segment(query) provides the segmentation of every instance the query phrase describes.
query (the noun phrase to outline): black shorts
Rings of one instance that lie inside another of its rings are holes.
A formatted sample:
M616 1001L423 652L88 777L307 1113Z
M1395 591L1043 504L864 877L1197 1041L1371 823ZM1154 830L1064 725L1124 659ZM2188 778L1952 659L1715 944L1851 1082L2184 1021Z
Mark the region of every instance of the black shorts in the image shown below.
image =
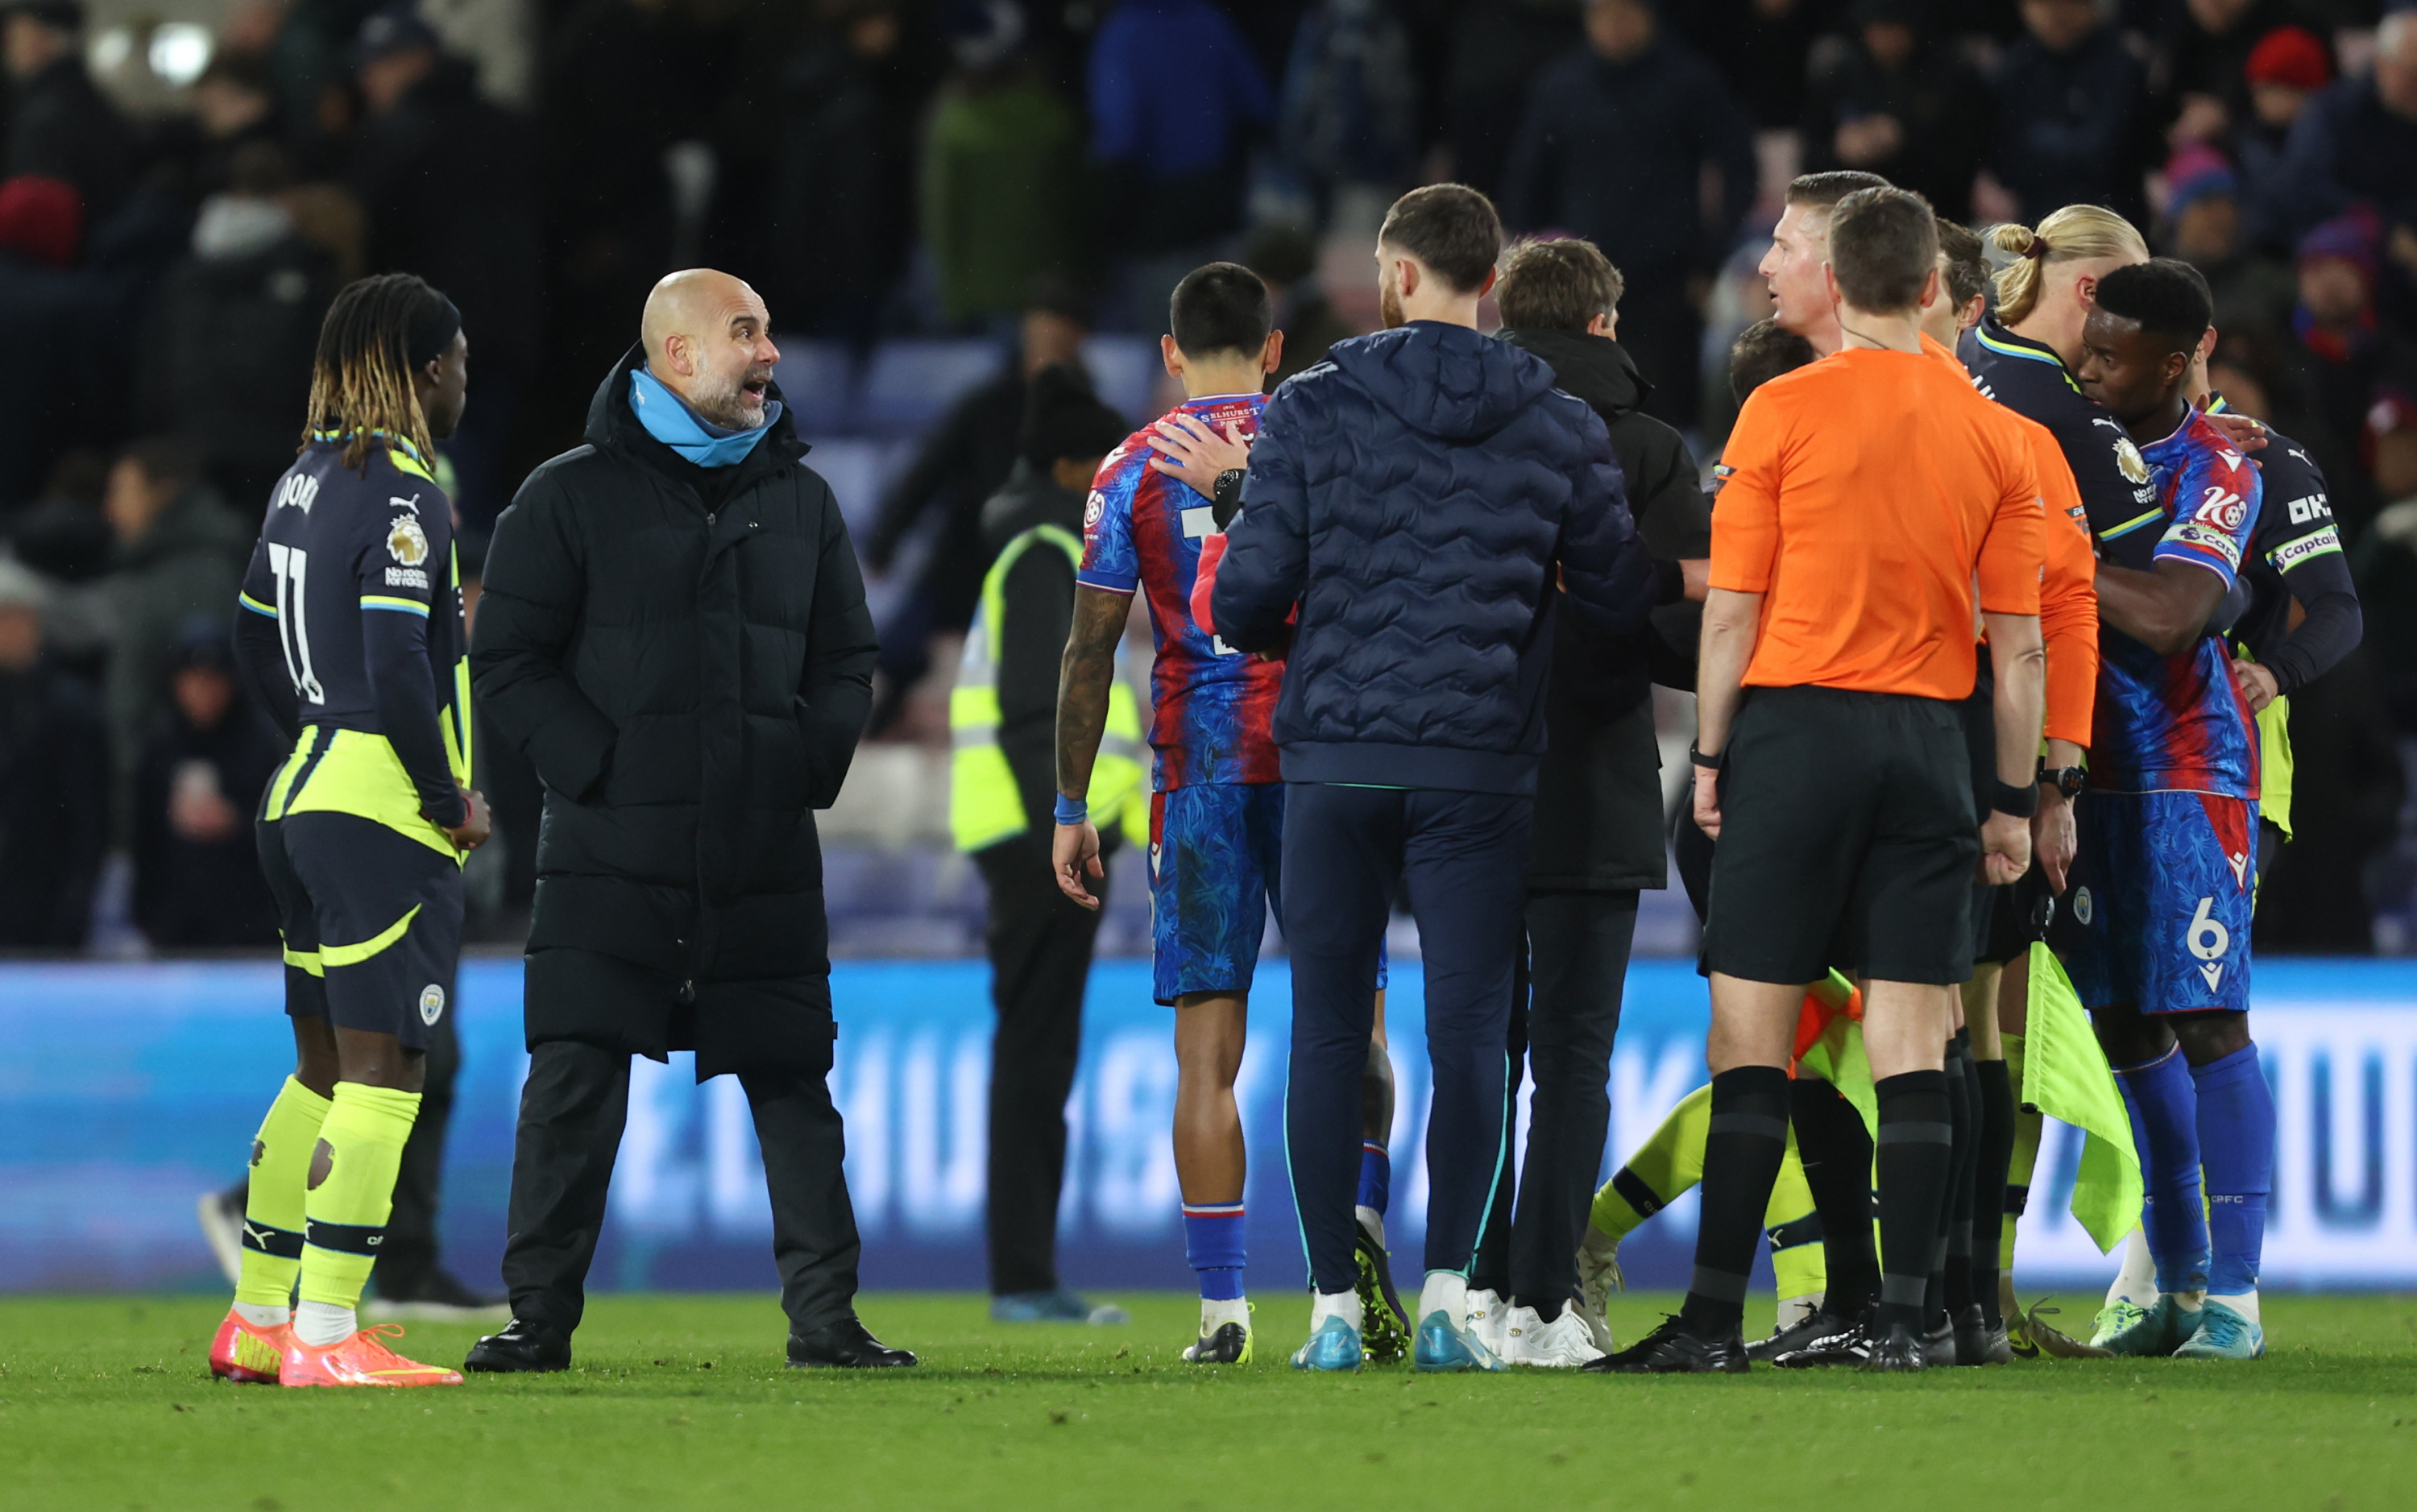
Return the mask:
M255 825L261 863L279 913L287 969L287 1013L296 1018L325 1018L335 1028L395 1035L407 1049L425 1050L446 1008L459 956L464 912L461 868L455 860L375 821L342 813L303 812Z
M1940 700L1808 687L1752 689L1733 729L1722 787L1723 826L1713 862L1705 956L1709 970L1750 980L1792 984L1813 981L1835 964L1880 980L1949 985L1970 976L1970 883L1980 852L1963 732L1956 704Z

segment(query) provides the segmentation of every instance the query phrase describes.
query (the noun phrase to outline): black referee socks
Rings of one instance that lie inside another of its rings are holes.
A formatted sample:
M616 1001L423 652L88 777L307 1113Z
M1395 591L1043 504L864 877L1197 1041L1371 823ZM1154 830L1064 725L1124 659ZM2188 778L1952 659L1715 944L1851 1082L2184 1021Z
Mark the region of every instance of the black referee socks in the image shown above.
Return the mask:
M1917 1071L1886 1078L1876 1082L1878 1124L1876 1157L1882 1274L1877 1319L1883 1326L1900 1325L1918 1335L1924 1332L1923 1303L1929 1278L1939 1256L1942 1212L1948 1198L1953 1161L1953 1128L1948 1080L1944 1071Z
M1698 1235L1693 1278L1680 1318L1682 1326L1701 1338L1725 1339L1739 1335L1753 1262L1774 1184L1784 1157L1788 1126L1789 1083L1785 1070L1771 1066L1741 1066L1713 1076L1704 1160Z
M2016 1136L2016 1110L2008 1064L2005 1060L1976 1060L1973 1068L1982 1104L1972 1232L1972 1288L1992 1329L2003 1326L1999 1291L2002 1194L2007 1183Z
M1801 1074L1789 1083L1794 1126L1801 1163L1820 1220L1827 1285L1820 1310L1832 1317L1856 1319L1878 1293L1879 1272L1873 1236L1873 1143L1860 1113L1830 1082Z

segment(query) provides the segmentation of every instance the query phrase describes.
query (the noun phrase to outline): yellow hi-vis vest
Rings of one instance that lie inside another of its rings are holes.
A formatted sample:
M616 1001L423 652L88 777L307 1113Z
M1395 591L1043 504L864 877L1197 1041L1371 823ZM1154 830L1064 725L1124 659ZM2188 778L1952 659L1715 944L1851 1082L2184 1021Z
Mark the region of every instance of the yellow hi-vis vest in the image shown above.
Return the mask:
M978 612L966 636L950 705L951 745L950 819L955 844L960 852L974 853L1027 832L1030 822L998 735L1000 719L995 640L1001 639L1007 577L1025 552L1041 544L1064 552L1072 567L1080 566L1081 540L1060 526L1042 524L1019 534L1005 546L984 579ZM1141 729L1132 690L1120 674L1112 681L1105 724L1086 799L1093 821L1102 831L1129 822L1126 810L1141 800Z

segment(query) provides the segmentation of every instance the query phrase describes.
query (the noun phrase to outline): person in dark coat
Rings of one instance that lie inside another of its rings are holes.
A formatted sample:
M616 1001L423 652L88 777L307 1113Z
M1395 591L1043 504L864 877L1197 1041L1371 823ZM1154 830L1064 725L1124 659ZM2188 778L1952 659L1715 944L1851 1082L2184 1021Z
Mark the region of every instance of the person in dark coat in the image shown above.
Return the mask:
M1105 455L1126 440L1127 423L1095 398L1080 370L1053 365L1033 376L1019 460L1006 486L986 504L980 522L986 549L996 556L1039 527L1055 527L1060 548L1045 536L1025 542L1011 562L994 569L997 614L983 610L982 629L997 700L996 742L1011 773L1025 823L1022 830L972 853L988 895L985 939L997 1016L990 1092L986 1221L994 1321L1126 1322L1121 1308L1095 1307L1059 1285L1056 1239L1067 1140L1065 1109L1077 1072L1085 990L1101 916L1064 897L1054 877L1051 825L1041 818L1056 807L1056 728L1060 670L1074 615L1075 579L1087 494Z
M1550 69L1537 83L1510 159L1505 202L1508 219L1517 230L1558 230L1592 240L1623 271L1631 297L1624 342L1656 381L1650 413L1677 426L1692 425L1696 412L1701 297L1730 249L1756 194L1758 172L1748 114L1707 59L1663 28L1648 0L1591 0L1586 13L1589 46ZM1703 185L1706 169L1715 170L1721 187L1717 206L1706 212Z
M1499 338L1550 363L1558 388L1581 400L1605 422L1635 525L1656 561L1656 607L1650 626L1620 640L1605 640L1559 596L1544 703L1546 743L1536 783L1537 825L1528 864L1525 918L1530 994L1513 992L1511 1050L1513 1088L1525 1062L1536 1083L1523 1168L1513 1181L1515 1152L1507 1142L1470 1289L1504 1298L1513 1364L1576 1366L1599 1353L1582 1319L1563 1311L1577 1284L1574 1256L1604 1152L1610 1109L1605 1086L1641 891L1666 886L1662 788L1650 682L1692 688L1695 640L1710 551L1710 509L1684 439L1640 409L1650 388L1614 337L1622 288L1619 272L1590 242L1569 240L1515 244L1504 257L1497 294L1506 323Z
M1859 0L1851 14L1853 32L1815 53L1801 126L1805 173L1850 167L1871 172L1924 195L1943 217L1961 221L1969 218L1972 188L1986 147L1987 113L1974 105L1985 96L1985 83L1949 42L1932 34L1927 8L1919 0Z
M320 325L337 289L336 272L325 253L303 239L277 195L292 182L284 151L272 143L251 143L234 154L230 188L206 199L194 227L190 255L168 272L144 325L136 409L144 429L173 435L199 455L211 482L242 512L265 508L270 489L292 463L296 445L292 416L304 411Z
M93 83L83 58L84 14L82 0L11 0L0 8L0 36L4 36L10 103L5 176L34 174L60 178L73 185L83 201L86 225L96 225L114 212L133 186L137 165L136 142L125 118Z
M472 66L441 51L434 33L408 10L388 10L364 23L357 46L357 80L368 110L355 143L348 179L367 217L370 270L413 272L446 289L463 312L464 328L478 332L479 401L446 447L460 484L451 491L465 523L484 526L507 502L506 450L515 431L522 392L536 371L544 305L538 162L533 129L525 119L478 96Z
M2129 49L2118 26L2102 21L2095 0L2030 0L2022 8L2029 34L2007 50L1993 78L1996 117L1987 166L2020 204L2020 219L2031 225L2063 204L2105 204L2136 224L2148 220L2143 183L2149 143L2144 67Z
M0 948L77 952L85 945L107 835L108 792L107 741L99 703L88 687L52 665L42 654L48 592L34 571L0 556Z
M834 1042L820 851L812 811L835 800L868 710L875 645L853 550L836 502L782 410L766 307L741 280L697 268L667 276L646 301L642 338L596 392L585 444L537 469L498 524L490 549L470 658L478 696L498 734L531 759L547 791L524 1002L531 1063L520 1113L504 1268L514 1321L470 1352L474 1371L567 1368L627 1106L630 1057L693 1048L699 1079L736 1073L749 1098L765 1159L793 1365L912 1365L868 1334L852 1308L860 1247L842 1167L843 1124L827 1086Z
M1357 1089L1367 1062L1378 951L1395 886L1405 882L1425 952L1427 1041L1434 1067L1425 1288L1414 1311L1416 1362L1425 1369L1499 1368L1500 1361L1467 1326L1467 1286L1508 1109L1504 1056L1549 674L1556 578L1603 637L1617 641L1640 630L1653 603L1654 564L1635 532L1604 421L1557 386L1547 362L1476 331L1478 301L1493 283L1501 225L1485 197L1461 185L1418 189L1393 204L1377 240L1387 332L1342 342L1269 401L1209 599L1215 633L1242 651L1285 652L1286 668L1272 723L1288 788L1283 846L1284 923L1293 960L1294 1019L1286 1111L1290 1166L1316 1295L1301 1367L1356 1369L1362 1353L1353 1212L1361 1133Z
M865 563L876 573L887 573L905 538L935 509L942 515L920 575L883 629L880 669L884 678L868 731L878 736L896 716L907 693L931 667L929 643L934 633L966 628L992 553L982 541L979 522L984 504L1006 481L1015 461L1030 376L1052 364L1079 363L1089 324L1072 292L1048 282L1037 288L1023 315L1018 355L994 378L965 393L922 439L913 462L884 496L865 548Z
M52 468L78 445L108 445L115 439L115 409L101 400L121 381L110 343L92 342L88 334L97 325L116 327L122 306L109 278L76 266L84 225L77 192L62 179L28 175L0 181L0 348L11 355L0 369L0 518L36 501Z
M236 679L224 615L206 615L189 623L167 656L168 708L155 725L137 768L133 828L134 920L156 949L275 945L279 941L278 919L249 821L272 776L291 749L273 725L244 697Z

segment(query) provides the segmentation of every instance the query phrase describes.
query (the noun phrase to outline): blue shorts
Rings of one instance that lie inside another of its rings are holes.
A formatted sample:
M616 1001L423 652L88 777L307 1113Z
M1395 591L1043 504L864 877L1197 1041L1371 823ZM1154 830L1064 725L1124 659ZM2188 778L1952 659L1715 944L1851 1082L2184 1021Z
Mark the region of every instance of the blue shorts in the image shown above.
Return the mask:
M2257 876L2257 813L2256 801L2189 792L2114 794L2090 791L2082 797L2076 813L2079 844L2059 942L2077 995L2086 1007L2131 1005L2147 1014L2247 1009L2249 997L2250 936Z
M1269 908L1281 915L1281 862L1285 791L1283 783L1211 783L1190 785L1152 794L1149 836L1154 1000L1172 1006L1180 996L1198 993L1244 994L1250 991ZM1386 987L1387 964L1380 949L1376 990Z

